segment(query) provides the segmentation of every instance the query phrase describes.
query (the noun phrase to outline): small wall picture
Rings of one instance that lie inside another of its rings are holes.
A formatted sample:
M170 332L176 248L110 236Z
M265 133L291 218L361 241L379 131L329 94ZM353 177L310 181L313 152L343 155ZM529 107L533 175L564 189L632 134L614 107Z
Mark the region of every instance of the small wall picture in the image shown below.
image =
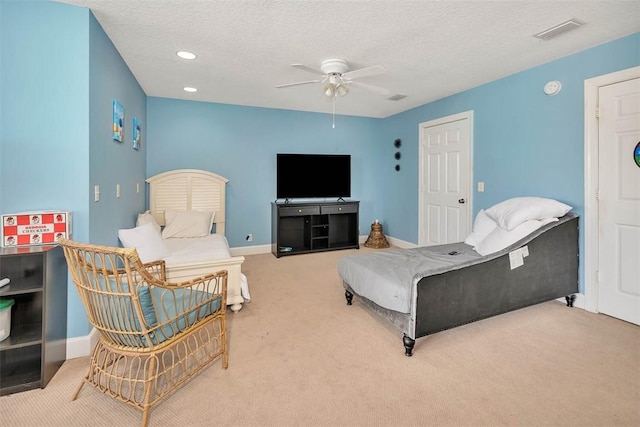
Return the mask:
M124 107L118 101L114 99L113 102L113 140L120 142L124 142Z
M141 132L140 123L139 123L137 118L135 116L133 119L133 127L132 125L133 133L133 147L136 151L140 149L141 139Z

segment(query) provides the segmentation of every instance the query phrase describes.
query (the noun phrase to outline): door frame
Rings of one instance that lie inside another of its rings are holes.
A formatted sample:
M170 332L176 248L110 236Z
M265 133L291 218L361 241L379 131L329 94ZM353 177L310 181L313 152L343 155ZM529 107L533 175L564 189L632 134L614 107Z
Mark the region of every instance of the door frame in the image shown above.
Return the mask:
M627 69L595 77L584 81L584 132L585 136L584 147L584 179L585 183L584 192L584 234L585 238L584 243L585 250L584 257L585 272L584 309L593 312L598 312L599 286L598 282L599 256L598 252L599 240L599 203L597 197L597 193L599 186L599 173L598 169L599 161L598 148L599 144L598 107L599 103L598 94L600 87L622 82L640 77L640 66Z
M463 112L420 123L418 127L419 159L418 157L419 164L418 201L418 246L425 244L421 240L422 232L427 225L424 216L422 183L426 172L423 168L423 163L422 159L425 154L422 145L422 129L427 128L465 119L467 119L469 141L468 170L469 168L468 181L468 187L469 193L467 197L467 204L469 211L467 222L468 230L471 231L473 222L473 196L474 192L473 183L473 159L474 155L473 144L474 129L473 116L473 109Z

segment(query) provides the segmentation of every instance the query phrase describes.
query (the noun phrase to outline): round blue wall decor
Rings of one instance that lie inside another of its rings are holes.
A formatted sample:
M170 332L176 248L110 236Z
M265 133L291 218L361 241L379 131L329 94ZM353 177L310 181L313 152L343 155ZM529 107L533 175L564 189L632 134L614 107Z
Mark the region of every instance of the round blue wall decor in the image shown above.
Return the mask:
M637 166L640 167L640 143L639 141L634 150L634 159Z

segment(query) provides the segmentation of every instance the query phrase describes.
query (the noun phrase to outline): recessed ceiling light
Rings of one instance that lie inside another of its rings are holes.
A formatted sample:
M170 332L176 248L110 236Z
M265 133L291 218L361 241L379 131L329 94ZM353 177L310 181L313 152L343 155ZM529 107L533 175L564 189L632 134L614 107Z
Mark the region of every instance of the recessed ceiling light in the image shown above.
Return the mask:
M176 52L177 55L178 56L183 59L192 60L196 58L197 57L194 53L187 51L180 51Z
M182 89L186 92L189 92L194 93L192 92L197 92L197 88L189 87L185 87Z

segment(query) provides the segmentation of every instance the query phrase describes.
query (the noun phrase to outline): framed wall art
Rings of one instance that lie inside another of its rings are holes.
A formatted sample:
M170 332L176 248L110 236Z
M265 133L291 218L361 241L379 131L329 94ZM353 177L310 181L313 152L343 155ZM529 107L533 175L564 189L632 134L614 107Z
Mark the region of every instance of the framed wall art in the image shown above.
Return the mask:
M113 102L113 140L120 142L124 142L124 115L125 111L123 106L118 101L114 99Z
M133 133L133 147L136 151L140 149L141 139L141 128L137 118L135 116L133 119L133 127L132 125Z

